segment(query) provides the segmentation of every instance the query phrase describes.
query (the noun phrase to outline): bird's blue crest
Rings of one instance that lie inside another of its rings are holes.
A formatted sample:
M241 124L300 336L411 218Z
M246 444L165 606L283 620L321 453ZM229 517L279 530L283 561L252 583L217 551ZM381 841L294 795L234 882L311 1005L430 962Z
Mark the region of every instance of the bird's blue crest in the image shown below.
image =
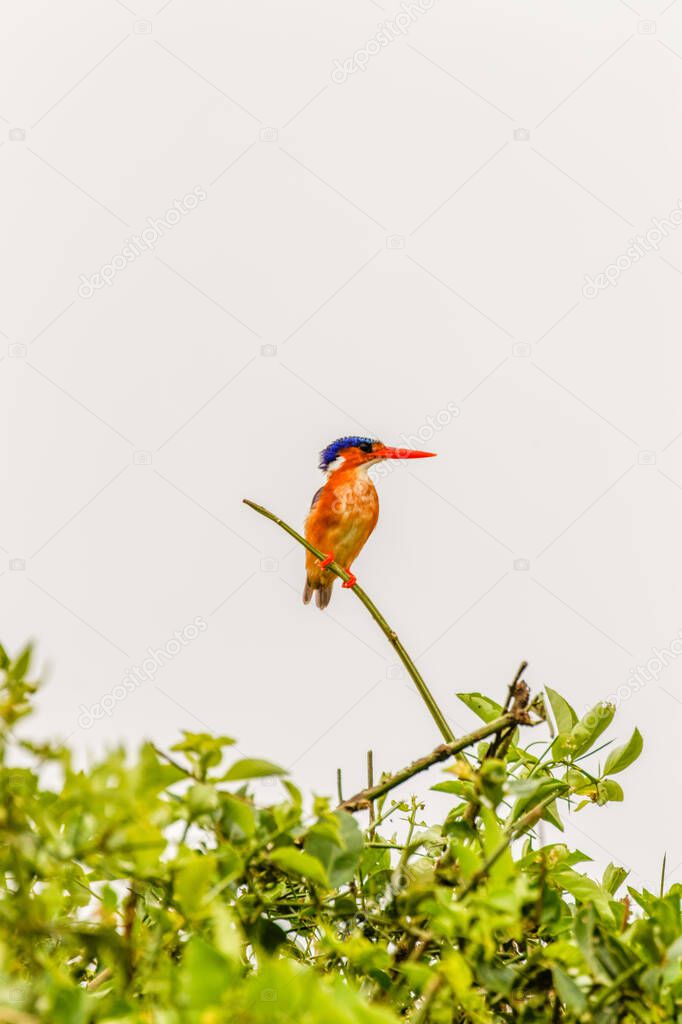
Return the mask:
M320 454L320 458L319 469L326 470L336 460L342 450L351 447L359 447L363 445L371 445L375 442L372 438L357 436L346 436L337 439L328 445Z

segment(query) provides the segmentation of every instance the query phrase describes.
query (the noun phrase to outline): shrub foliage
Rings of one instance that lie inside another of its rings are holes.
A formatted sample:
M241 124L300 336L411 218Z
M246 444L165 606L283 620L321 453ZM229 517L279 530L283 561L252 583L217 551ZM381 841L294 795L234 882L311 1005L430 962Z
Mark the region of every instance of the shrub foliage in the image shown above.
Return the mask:
M516 679L504 708L481 694L459 695L483 722L462 753L446 746L343 803L317 797L311 805L281 769L268 761L230 757L231 738L188 731L168 754L146 743L134 759L116 749L86 771L76 769L68 747L18 741L13 726L31 710L30 651L12 660L0 649L0 1022L11 1024L262 1024L391 1024L406 1019L416 1024L588 1021L600 1024L682 1021L680 885L659 894L625 887L626 871L610 864L600 881L590 875L586 856L560 842L542 843L541 819L560 829L562 814L624 798L618 779L642 749L638 731L622 747L604 746L614 708L602 704L580 720L562 696L547 689L555 733L550 737L541 700L529 704L526 684ZM425 823L423 805L409 795L412 776L430 769L435 789L450 795L451 807L443 822ZM268 777L276 783L266 790L252 781ZM255 800L253 789L272 794L269 800Z

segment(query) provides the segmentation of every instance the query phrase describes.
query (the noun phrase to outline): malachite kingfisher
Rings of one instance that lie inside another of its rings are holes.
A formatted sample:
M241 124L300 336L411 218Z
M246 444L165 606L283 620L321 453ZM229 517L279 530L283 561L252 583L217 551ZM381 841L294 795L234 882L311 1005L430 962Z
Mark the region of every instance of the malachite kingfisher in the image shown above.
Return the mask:
M343 566L351 578L342 584L343 588L352 588L357 582L350 568L376 526L379 510L377 491L368 473L369 467L383 460L431 457L434 453L385 446L381 441L365 437L347 436L335 440L320 453L319 468L328 474L326 482L315 494L305 524L305 534L307 541L326 556L320 561L308 551L306 555L306 581L303 593L303 602L307 605L315 593L318 608L323 609L329 604L336 575L327 568L333 560Z

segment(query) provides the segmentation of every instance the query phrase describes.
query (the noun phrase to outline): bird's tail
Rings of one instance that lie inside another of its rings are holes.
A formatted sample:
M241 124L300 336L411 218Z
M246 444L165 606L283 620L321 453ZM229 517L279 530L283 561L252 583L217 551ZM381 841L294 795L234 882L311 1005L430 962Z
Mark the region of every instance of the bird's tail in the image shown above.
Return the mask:
M307 575L303 593L303 600L304 604L309 604L314 592L317 606L320 610L324 610L328 605L331 599L334 580L333 576L329 583L323 583L319 581L312 581Z

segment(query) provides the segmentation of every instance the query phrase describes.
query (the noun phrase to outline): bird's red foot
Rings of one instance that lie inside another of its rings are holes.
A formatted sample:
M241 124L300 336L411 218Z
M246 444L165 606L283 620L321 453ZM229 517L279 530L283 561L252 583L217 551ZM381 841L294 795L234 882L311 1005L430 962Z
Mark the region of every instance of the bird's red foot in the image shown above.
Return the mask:
M347 589L351 589L356 585L357 581L356 576L348 570L350 578L342 583L342 588Z
M334 561L334 557L333 553L328 553L322 561L318 561L321 568L326 568Z

